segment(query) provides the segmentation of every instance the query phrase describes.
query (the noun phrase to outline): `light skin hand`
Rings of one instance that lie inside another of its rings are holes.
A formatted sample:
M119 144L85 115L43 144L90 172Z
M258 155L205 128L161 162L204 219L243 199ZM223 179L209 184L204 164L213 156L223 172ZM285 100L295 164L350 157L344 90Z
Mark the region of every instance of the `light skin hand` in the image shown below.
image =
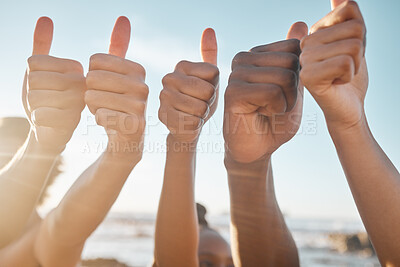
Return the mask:
M364 111L364 101L368 85L368 75L365 57L365 24L357 3L353 1L331 0L332 11L313 26L310 35L304 38L301 43L303 50L300 60L302 67L300 77L323 111L326 119L328 128L359 212L382 266L400 266L400 235L398 226L400 221L400 174L374 138L369 128Z
M364 101L368 85L368 75L365 57L365 40L366 30L363 18L356 1L332 1L332 4L335 8L327 15L311 27L310 34L301 40L302 53L300 57L300 61L302 68L300 75L301 80L317 102L323 111L330 129L339 131L347 129L359 124L364 119Z
M303 98L303 86L298 81L300 48L298 39L304 36L307 32L307 26L303 23L297 23L292 26L287 36L288 40L256 47L247 52L238 53L232 61L232 72L229 79L229 83L225 95L225 106L224 133L226 152L234 159L240 162L251 162L268 157L280 146L292 138L299 128L302 116Z
M219 83L219 71L217 67L217 46L215 34L212 29L206 29L203 33L201 44L201 50L203 62L198 63L183 61L178 63L173 73L168 74L162 79L163 89L160 94L160 100L159 119L166 125L174 139L183 142L196 142L203 126L214 113L217 107Z
M196 157L196 144L203 124L212 116L217 106L219 73L217 66L217 45L215 33L212 29L206 29L203 33L201 40L201 51L203 62L195 63L183 61L178 64L174 72L165 76L163 80L163 89L160 95L160 103L159 115L160 119L168 128L171 132L167 139L167 154L163 187L158 209L155 236L155 260L153 266L198 266L199 262L198 255L199 232L194 199L194 188Z
M80 116L85 104L84 105L83 95L86 88L82 65L78 62L74 60L53 57L48 55L51 46L53 31L53 23L48 17L43 17L38 20L34 34L33 51L32 55L28 60L28 68L25 79L23 89L23 102L27 116L32 126L37 142L45 147L51 148L59 152L63 150L71 137L80 120Z
M134 158L138 161L141 157L144 137L145 121L145 114L149 90L145 82L145 69L139 64L129 60L124 59L129 45L131 28L129 20L125 17L120 17L115 24L112 35L108 54L95 54L90 59L89 71L86 78L87 90L85 94L85 101L91 113L95 115L97 124L104 127L109 137L109 146L119 146L120 150L112 152L117 155L122 153L126 157L128 150L131 159ZM127 150L123 151L124 146Z

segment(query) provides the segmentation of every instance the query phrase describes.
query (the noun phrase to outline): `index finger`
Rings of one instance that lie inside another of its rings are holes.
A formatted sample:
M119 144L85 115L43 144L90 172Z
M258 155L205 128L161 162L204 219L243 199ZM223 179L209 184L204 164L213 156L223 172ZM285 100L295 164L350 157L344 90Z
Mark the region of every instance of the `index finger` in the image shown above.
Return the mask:
M250 49L250 52L285 52L292 53L298 56L299 56L301 51L300 48L300 41L296 39L288 39L290 40L285 40L265 45L261 45Z

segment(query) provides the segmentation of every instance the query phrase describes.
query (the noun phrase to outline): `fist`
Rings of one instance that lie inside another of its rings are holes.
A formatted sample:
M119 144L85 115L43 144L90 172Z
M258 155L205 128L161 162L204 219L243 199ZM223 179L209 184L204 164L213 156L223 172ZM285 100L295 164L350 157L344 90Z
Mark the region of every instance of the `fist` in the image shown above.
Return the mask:
M224 133L226 152L236 161L248 163L259 159L271 154L281 145L293 137L299 128L301 117L303 90L299 82L299 61L300 47L298 38L307 34L307 26L303 23L296 23L291 28L288 35L288 40L253 48L248 52L242 52L236 55L232 62L232 71L225 94Z
M311 29L311 34L303 38L301 42L302 53L300 59L302 69L300 75L302 81L320 106L324 112L328 125L335 125L335 127L348 128L357 123L362 119L364 112L364 108L363 104L368 84L368 76L365 58L365 42L366 30L363 18L356 2L350 1L334 0L332 3L333 10L327 15L315 24Z
M28 59L28 69L26 75L26 103L24 102L28 117L30 121L37 140L41 144L62 151L72 135L80 120L81 113L85 105L84 103L83 96L86 86L82 65L78 62L73 60L58 58L46 55L49 51L51 43L53 26L52 21L48 18L39 18L35 31L33 56Z
M172 135L178 140L184 142L193 142L198 139L201 129L205 122L212 116L216 109L217 105L219 82L219 71L216 65L217 48L215 34L212 29L206 29L203 34L202 41L202 55L205 62L195 63L186 61L182 61L178 63L173 73L168 74L162 79L163 88L160 94L160 99L159 118L167 127Z
M124 145L129 144L131 148L140 149L143 143L143 135L145 127L145 115L147 99L149 90L145 82L145 70L140 64L124 59L129 44L130 34L130 24L128 19L124 17L120 17L116 23L112 35L109 54L95 54L90 58L89 69L86 78L87 90L85 94L85 101L91 113L95 115L97 124L104 127L109 137L109 144L122 150Z

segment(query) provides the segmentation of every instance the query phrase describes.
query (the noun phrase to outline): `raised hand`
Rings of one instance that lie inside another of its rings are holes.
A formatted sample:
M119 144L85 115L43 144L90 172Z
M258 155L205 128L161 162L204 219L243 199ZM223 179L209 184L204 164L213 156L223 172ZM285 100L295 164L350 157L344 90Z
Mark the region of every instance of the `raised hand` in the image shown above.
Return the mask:
M119 17L116 22L113 30L108 54L96 54L90 57L89 73L87 73L86 82L88 90L85 95L85 101L91 113L95 115L97 124L103 126L107 132L109 139L109 147L113 147L115 152L136 152L132 154L141 158L144 135L145 123L145 114L149 90L145 82L145 69L139 64L129 60L124 59L129 45L131 28L129 20L125 17Z
M338 0L332 0L332 11L319 21L312 26L310 35L303 38L301 42L302 53L300 57L300 61L302 68L300 75L301 80L322 109L325 115L329 128L341 130L347 129L361 122L364 116L364 101L368 84L368 75L365 57L365 51L366 29L362 15L356 2L352 1Z
M303 97L303 87L299 81L299 71L300 39L307 34L307 27L302 21L292 25L287 36L287 40L253 48L248 52L239 52L232 61L232 72L229 79L229 83L225 95L225 105L224 134L226 150L233 159L240 162L252 162L268 156L284 143L291 139L299 128L302 115Z
M53 57L48 55L51 45L53 33L53 24L50 18L42 17L37 22L34 35L32 56L28 60L28 68L25 79L23 89L23 103L29 120L38 142L43 145L61 152L71 137L80 120L81 113L85 105L84 103L83 96L86 86L82 66L78 61Z
M159 119L167 126L171 133L177 140L185 142L193 142L197 140L204 124L214 113L217 107L219 84L219 71L217 67L217 43L215 33L213 29L208 28L203 33L201 40L201 51L203 62L198 63L182 61L177 64L174 72L166 75L162 81L163 85L163 89L160 94Z

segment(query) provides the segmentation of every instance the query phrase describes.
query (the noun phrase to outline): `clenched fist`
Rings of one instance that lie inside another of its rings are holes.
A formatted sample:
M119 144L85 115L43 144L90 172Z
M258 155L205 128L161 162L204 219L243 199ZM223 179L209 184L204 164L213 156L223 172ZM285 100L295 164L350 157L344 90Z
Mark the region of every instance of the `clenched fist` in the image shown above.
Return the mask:
M301 122L303 99L303 88L299 81L299 58L300 50L299 39L307 34L307 26L300 22L294 24L289 31L287 40L271 44L256 47L247 52L242 52L236 55L232 62L232 71L225 94L224 133L226 153L236 161L247 163L255 161L271 154L281 145L291 139L297 131Z
M46 17L42 17L37 22L34 35L33 50L33 54L28 60L28 68L23 89L23 101L26 112L37 140L41 144L60 152L65 148L80 120L82 110L85 106L83 96L86 86L82 65L78 61L53 57L48 55L51 45L53 33L53 25L52 20Z
M202 57L204 62L196 63L186 61L182 61L178 63L173 73L168 74L162 79L163 89L160 94L160 99L159 118L167 127L176 140L184 142L195 142L198 138L204 123L212 116L216 109L218 100L219 76L219 71L217 67L217 45L215 33L211 28L204 30L201 41L201 49Z
M131 28L129 20L125 17L119 17L116 22L112 34L109 50L109 54L96 54L90 57L89 71L86 78L87 90L85 97L85 101L91 113L95 115L97 124L103 126L107 132L109 139L109 145L117 152L136 152L137 156L141 158L145 124L145 114L149 90L145 82L145 70L140 64L124 59L129 45Z
M332 11L314 25L312 26L310 35L303 38L301 42L302 54L300 58L302 69L300 75L302 81L324 112L328 125L332 129L347 129L359 123L364 118L364 101L368 84L368 75L365 58L365 42L366 30L363 18L356 2L352 1L336 0L332 0Z

